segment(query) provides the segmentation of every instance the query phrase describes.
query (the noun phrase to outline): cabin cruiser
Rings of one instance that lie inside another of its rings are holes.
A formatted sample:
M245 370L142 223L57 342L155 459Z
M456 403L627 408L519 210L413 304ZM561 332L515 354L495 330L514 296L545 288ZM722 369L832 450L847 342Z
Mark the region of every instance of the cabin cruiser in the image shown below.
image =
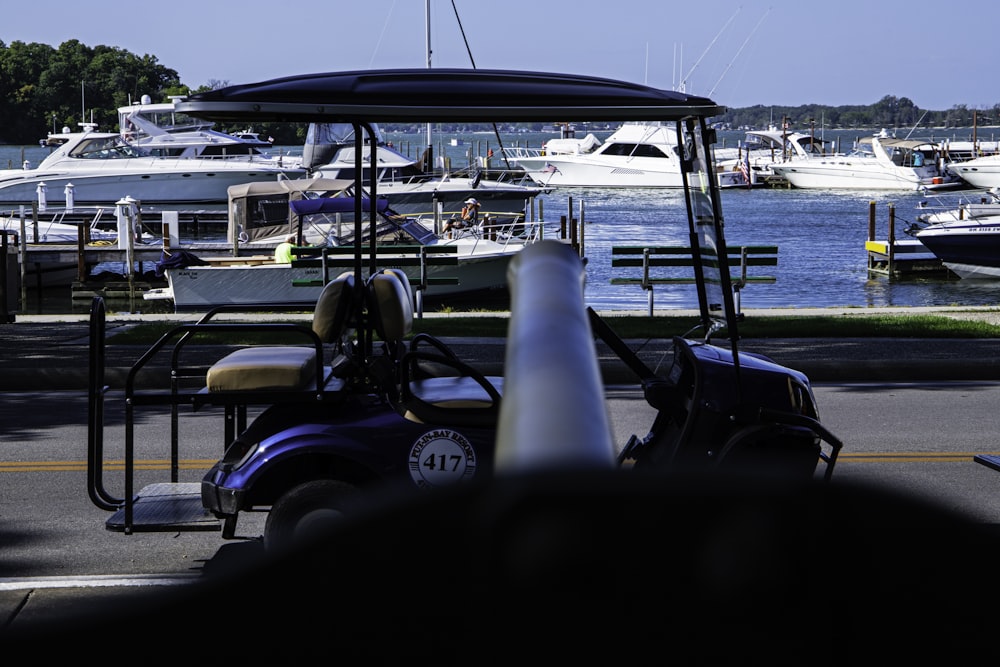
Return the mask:
M81 205L105 205L129 196L145 205L164 206L225 206L228 186L242 183L299 177L305 173L301 166L285 164L266 156L253 154L209 156L203 145L197 157L158 155L155 148L129 140L119 132L98 132L92 124L85 124L81 132L61 132L63 141L34 168L0 170L0 205L43 204L47 198L64 195L66 200Z
M879 134L860 140L852 151L846 154L831 154L797 157L785 162L772 164L772 170L775 175L786 180L792 187L822 189L883 190L942 190L961 186L963 181L943 167L941 146L935 142L921 139L896 139L883 130Z
M672 122L633 121L624 123L602 143L591 133L580 139L570 138L551 139L540 149L515 147L504 149L508 159L522 169L537 184L544 187L649 188L683 188L680 151L678 146L676 124ZM746 187L747 182L740 170L728 171L720 168L717 173L720 187Z

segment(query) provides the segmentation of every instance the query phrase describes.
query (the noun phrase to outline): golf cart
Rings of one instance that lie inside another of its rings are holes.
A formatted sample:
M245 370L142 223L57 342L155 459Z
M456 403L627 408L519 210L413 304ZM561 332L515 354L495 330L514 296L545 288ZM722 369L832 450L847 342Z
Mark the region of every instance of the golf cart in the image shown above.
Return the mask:
M504 377L485 375L430 335L413 335L413 294L406 276L383 265L375 242L354 245L354 267L330 280L317 301L311 327L279 321L280 307L265 306L275 321L261 323L219 320L226 309L214 309L195 323L178 325L156 342L130 370L122 393L125 406L124 494L109 493L104 484L104 403L111 394L104 377L104 312L98 301L92 318L89 491L94 504L113 513L105 527L123 533L220 529L223 538L233 538L242 512L268 512L264 541L269 548L281 548L335 524L367 502L376 489L407 494L482 483L511 470L595 467L637 475L649 471L701 476L829 480L842 443L821 425L808 377L764 358L739 351L739 324L728 267L720 196L710 157L716 135L708 120L724 110L707 98L596 77L496 70L412 69L303 75L203 92L175 104L178 111L216 122L350 122L358 135L372 135L370 123L441 122L544 122L556 117L590 121L655 120L673 124L684 162L684 190L699 298L699 318L683 336L670 332L675 356L665 376L650 370L597 313L583 307L584 262L569 246L553 239L526 245L511 265L512 315ZM611 443L594 349L596 336L633 370L656 417L647 434L619 446ZM181 481L177 462L184 448L176 428L182 409L221 409L226 422L225 452L197 482ZM136 489L138 458L135 432L140 411L147 408L171 409L170 479ZM250 330L298 338L291 344L242 347L206 364L187 361L203 336L246 335ZM374 176L354 189L354 217L358 240L379 188ZM169 356L169 378L159 387L142 381L160 354ZM552 280L528 282L521 273L556 273ZM361 148L357 149L355 174L364 174ZM528 332L534 344L519 344Z

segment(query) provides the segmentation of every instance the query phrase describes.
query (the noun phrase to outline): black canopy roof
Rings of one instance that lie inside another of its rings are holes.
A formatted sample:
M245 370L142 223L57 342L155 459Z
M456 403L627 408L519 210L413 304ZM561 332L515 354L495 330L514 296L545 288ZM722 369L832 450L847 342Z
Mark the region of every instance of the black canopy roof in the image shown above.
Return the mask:
M175 103L177 110L219 122L394 122L458 121L463 122L510 122L566 120L580 121L675 120L691 116L708 117L723 114L726 109L707 98L605 78L555 73L449 68L370 70L297 75L194 94L189 99Z

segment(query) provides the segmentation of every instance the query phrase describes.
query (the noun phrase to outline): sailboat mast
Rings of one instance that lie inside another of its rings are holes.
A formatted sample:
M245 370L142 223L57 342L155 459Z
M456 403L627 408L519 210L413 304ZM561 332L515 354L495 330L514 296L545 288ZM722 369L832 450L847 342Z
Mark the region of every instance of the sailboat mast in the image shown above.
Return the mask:
M425 0L425 15L426 49L427 67L429 70L432 66L431 24L430 5L430 0ZM432 134L432 125L429 121L426 126L426 142L427 144L425 154L427 160L424 166L424 170L429 172L434 170Z

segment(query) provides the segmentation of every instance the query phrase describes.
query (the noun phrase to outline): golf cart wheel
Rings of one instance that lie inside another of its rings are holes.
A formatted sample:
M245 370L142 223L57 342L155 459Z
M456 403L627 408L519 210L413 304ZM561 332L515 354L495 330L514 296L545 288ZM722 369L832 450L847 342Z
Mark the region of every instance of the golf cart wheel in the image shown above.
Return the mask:
M350 508L358 491L357 487L339 480L316 480L301 484L284 494L272 507L266 520L264 534L264 545L267 550L285 548L322 534L337 525L346 510Z
M820 457L820 446L814 435L809 430L782 424L756 424L741 429L731 436L719 454L716 465L722 472L756 476L780 477L788 479L809 479L813 474Z

